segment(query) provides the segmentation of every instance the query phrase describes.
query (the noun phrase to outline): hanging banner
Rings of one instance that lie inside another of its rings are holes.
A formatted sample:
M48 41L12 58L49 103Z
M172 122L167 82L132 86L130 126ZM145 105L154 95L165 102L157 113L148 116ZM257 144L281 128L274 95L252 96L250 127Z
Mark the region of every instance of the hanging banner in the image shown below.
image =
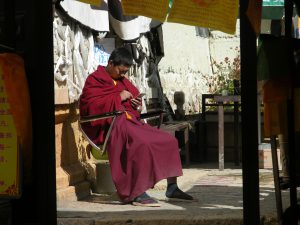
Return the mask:
M257 37L260 33L261 25L262 7L262 0L250 0L248 3L248 8L246 14Z
M17 135L15 126L13 118L7 98L5 89L3 75L3 71L0 63L0 197L4 197L13 198L20 196L19 171L19 157L17 143Z
M97 7L101 6L102 2L102 0L76 0L78 1L89 4L95 6L99 6Z
M284 0L263 0L262 14L262 18L264 19L268 19L279 20L283 19L284 13Z
M94 58L97 63L97 65L107 66L110 55L115 48L115 38L104 38L95 42L94 51Z
M132 0L122 0L121 2L124 13L124 15L140 15L152 18L160 21L163 22L165 21L169 6L169 0L155 0L157 1L149 0L138 0L140 1Z
M263 0L263 5L266 6L284 6L284 0Z
M238 0L174 0L170 13L167 19L168 22L172 22L179 23L201 27L210 28L222 31L230 34L234 34L236 29L236 22L238 14L238 10L239 2Z

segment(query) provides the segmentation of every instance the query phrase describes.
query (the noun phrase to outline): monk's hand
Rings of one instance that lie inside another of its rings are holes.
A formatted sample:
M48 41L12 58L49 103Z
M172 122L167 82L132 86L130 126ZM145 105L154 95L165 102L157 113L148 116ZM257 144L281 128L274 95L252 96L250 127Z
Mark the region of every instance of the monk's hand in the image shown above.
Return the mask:
M142 98L140 97L135 97L137 98L133 98L132 97L131 102L132 107L139 111L141 111Z
M124 100L131 99L133 97L131 93L129 91L125 90L124 90L120 93L121 101L126 101Z

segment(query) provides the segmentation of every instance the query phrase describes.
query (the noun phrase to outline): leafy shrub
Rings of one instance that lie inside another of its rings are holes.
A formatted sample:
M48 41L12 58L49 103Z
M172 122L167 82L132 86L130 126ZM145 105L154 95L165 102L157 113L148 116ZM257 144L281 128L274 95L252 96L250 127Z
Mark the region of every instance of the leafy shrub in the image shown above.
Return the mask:
M223 90L227 90L229 95L230 94L234 94L234 80L239 81L240 79L240 51L238 47L235 48L236 52L236 56L231 60L227 57L225 57L223 61L219 62L215 61L217 60L212 59L212 63L211 65L213 73L212 75L203 75L206 84L209 88L208 92L212 94L221 94Z

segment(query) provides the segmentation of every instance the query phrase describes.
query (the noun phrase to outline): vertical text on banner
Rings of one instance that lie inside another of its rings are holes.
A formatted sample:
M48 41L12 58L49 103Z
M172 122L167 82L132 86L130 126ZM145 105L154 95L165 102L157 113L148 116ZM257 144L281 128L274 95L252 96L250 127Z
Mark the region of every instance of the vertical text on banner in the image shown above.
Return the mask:
M20 196L19 171L19 157L17 143L17 135L15 126L8 101L5 89L3 77L3 72L0 64L0 127L0 197L16 198Z

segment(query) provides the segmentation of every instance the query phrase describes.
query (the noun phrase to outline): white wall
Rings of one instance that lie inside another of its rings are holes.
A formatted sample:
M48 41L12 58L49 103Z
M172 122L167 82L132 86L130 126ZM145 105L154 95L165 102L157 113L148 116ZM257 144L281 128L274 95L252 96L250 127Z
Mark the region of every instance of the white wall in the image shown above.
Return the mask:
M233 58L236 56L235 47L240 45L239 40L239 27L237 27L236 34L238 35L230 35L217 31L211 31L211 36L208 38L203 38L196 35L196 30L194 26L185 25L173 23L163 23L163 34L165 55L159 64L159 71L163 89L172 106L173 110L177 109L173 99L174 91L183 91L185 94L185 104L184 106L186 114L194 114L201 111L201 95L209 92L202 75L212 75L211 62L211 57L217 61L223 61L225 57Z

